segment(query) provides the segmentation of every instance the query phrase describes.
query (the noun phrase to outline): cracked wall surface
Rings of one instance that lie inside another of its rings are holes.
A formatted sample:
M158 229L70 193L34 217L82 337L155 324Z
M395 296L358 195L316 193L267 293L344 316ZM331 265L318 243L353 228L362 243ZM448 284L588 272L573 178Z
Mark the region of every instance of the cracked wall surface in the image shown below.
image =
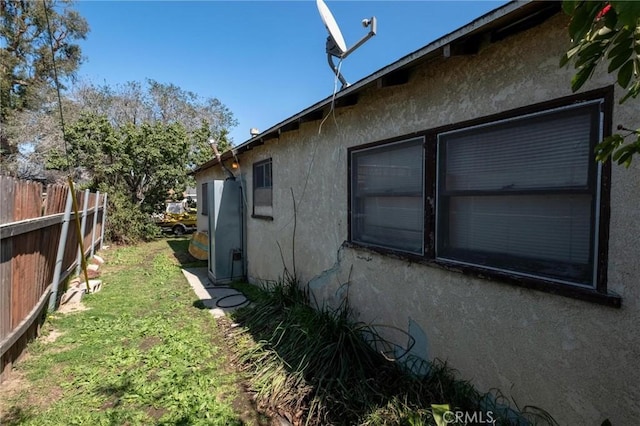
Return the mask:
M559 59L568 44L565 16L556 15L537 27L484 47L478 54L452 58L420 66L405 85L363 90L356 105L337 109L319 130L320 121L301 123L299 130L284 132L279 137L240 155L240 174L251 183L253 163L272 157L273 177L273 220L251 218L252 189L247 187L247 251L249 280L278 279L286 265L291 270L294 259L300 281L309 284L318 301L335 306L345 297L345 282L349 282L348 296L359 320L389 325L410 332L416 339L412 355L446 360L483 392L496 387L519 402L547 409L560 424L598 424L608 417L615 424L634 424L640 415L640 264L637 260L640 234L640 161L635 161L629 169L613 166L612 176L608 288L622 296L622 307L618 309L465 275L343 245L348 236L347 148L506 111L570 95L571 68L558 68ZM615 106L613 122L638 127L639 100ZM601 88L614 84L613 78L600 68L583 90ZM224 176L218 166L198 174L198 182ZM383 330L402 347L406 336ZM616 88L616 102L622 93Z

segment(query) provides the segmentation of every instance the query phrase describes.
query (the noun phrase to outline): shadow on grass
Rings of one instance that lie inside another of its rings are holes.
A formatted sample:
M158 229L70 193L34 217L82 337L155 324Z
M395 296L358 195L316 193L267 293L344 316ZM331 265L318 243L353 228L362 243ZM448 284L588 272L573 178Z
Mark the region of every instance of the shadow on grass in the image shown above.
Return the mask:
M12 426L16 426L24 423L34 417L33 413L28 410L24 410L22 407L16 406L12 406L9 411L0 417L0 425Z
M207 267L207 260L197 260L189 253L188 249L191 237L189 236L169 236L165 238L165 240L172 251L174 257L182 267Z

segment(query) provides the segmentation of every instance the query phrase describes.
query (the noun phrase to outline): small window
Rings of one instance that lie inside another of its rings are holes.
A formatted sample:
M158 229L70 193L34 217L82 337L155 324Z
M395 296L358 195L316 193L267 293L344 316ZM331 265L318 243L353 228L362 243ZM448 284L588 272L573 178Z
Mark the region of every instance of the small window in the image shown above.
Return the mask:
M593 102L582 106L564 108L442 134L438 135L438 163L436 253L438 258L494 269L577 284L595 286L597 184L597 168L592 153L601 133L600 102Z
M254 216L261 217L272 217L272 160L270 159L253 164L253 200Z
M367 245L393 249L419 254L424 254L424 210L423 137L410 140L368 148L351 152L351 241Z
M207 184L206 182L201 184L201 194L199 198L198 197L198 202L200 205L200 211L201 215L207 216L208 214L208 182Z

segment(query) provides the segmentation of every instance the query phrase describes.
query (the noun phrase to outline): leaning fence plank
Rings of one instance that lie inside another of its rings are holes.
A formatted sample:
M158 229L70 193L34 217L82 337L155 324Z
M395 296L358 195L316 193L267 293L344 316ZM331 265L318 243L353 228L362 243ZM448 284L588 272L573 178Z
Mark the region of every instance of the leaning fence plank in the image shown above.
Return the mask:
M104 201L103 202L102 219L101 230L100 245L100 249L102 250L104 243L104 238L106 222L107 212L107 199L108 195L105 193L103 197Z
M69 188L69 193L67 197L64 216L62 224L56 257L55 267L53 276L52 289L48 307L49 311L53 311L55 308L61 275L65 250L65 245L67 241L67 235L71 216L72 202L71 190Z
M95 241L96 236L96 232L98 213L100 197L100 193L98 190L96 193L94 208L93 220L92 229L91 246L90 257L94 256L95 247L96 239Z
M87 211L89 202L89 190L87 189L84 194L82 216L80 231L78 237L79 241L81 238L84 244L85 227L86 227ZM76 272L79 276L81 269L82 259L85 255L82 250L83 244L78 244L77 264L76 268Z

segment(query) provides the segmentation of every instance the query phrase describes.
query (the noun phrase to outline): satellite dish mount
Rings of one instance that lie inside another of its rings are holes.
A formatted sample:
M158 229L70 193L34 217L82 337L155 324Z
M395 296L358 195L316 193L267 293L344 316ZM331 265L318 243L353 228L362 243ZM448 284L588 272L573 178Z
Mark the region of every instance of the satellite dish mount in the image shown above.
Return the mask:
M376 35L377 27L377 21L375 16L368 19L362 19L362 27L369 28L369 32L350 48L347 48L341 32L331 12L323 0L316 0L318 9L324 24L329 34L326 43L326 50L328 62L333 72L340 81L342 85L341 89L348 88L349 84L335 65L333 58L344 59L368 40L372 37Z

